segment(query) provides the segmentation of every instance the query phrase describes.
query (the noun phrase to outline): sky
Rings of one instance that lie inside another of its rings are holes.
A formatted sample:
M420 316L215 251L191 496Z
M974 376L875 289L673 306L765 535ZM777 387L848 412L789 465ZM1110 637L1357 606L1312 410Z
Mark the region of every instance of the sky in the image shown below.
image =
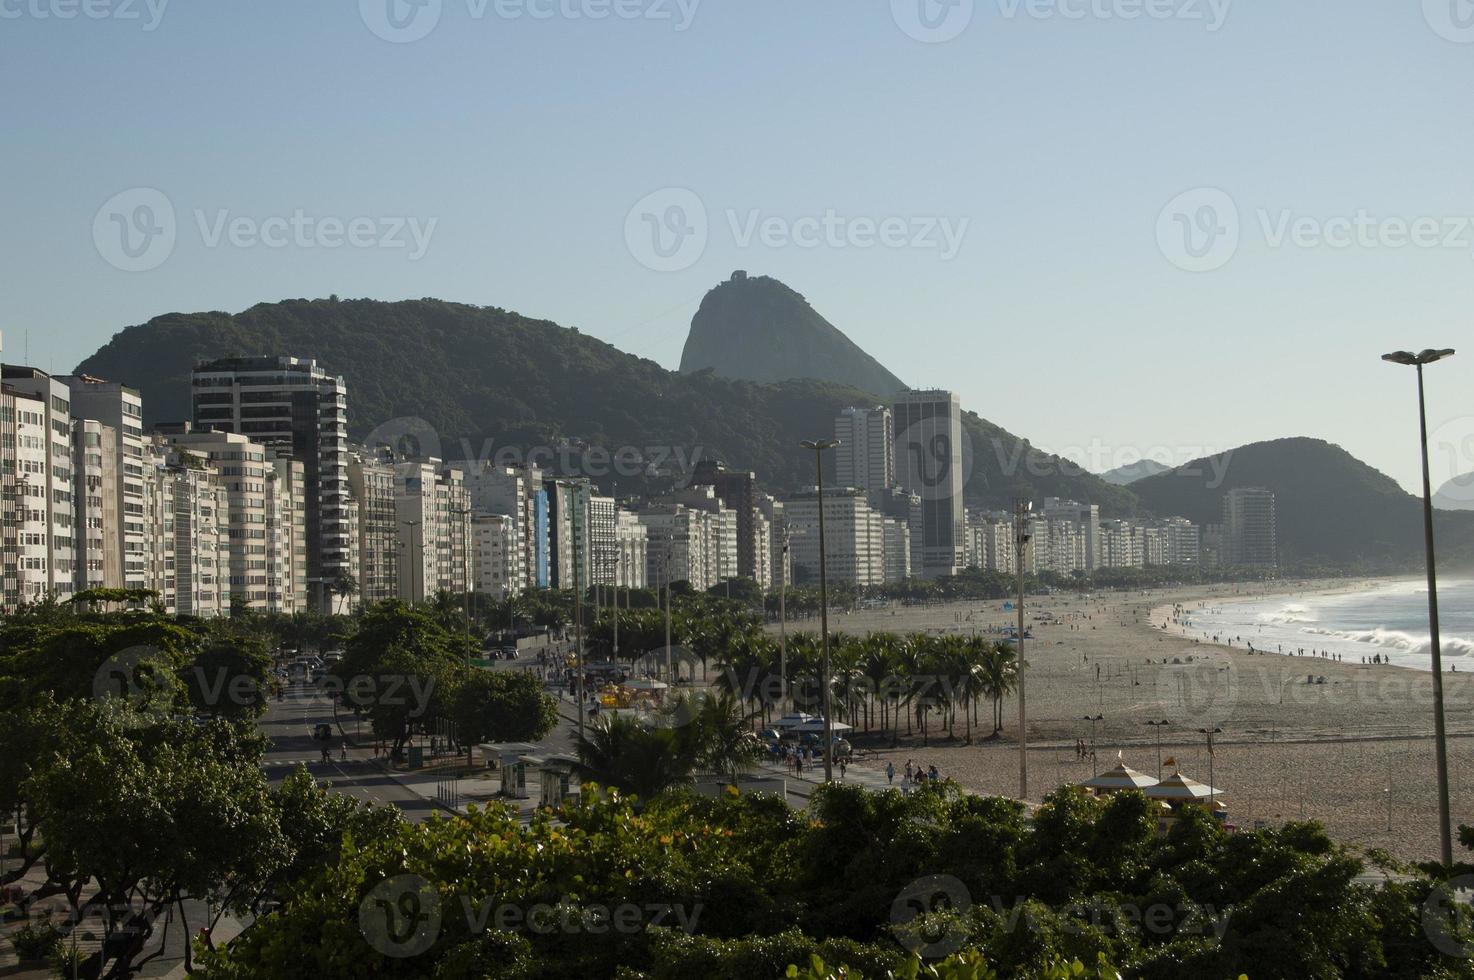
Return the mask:
M736 269L779 277L910 385L953 388L970 410L1098 471L1148 455L1175 463L1267 438L1324 437L1415 490L1419 477L1414 374L1378 360L1389 349L1470 348L1427 372L1434 484L1474 468L1474 107L1474 9L1467 0L392 0L255 0L247 5L163 0L0 0L0 83L4 83L0 321L7 359L65 373L120 329L172 311L242 310L258 302L300 297L445 298L555 320L674 369L700 297Z

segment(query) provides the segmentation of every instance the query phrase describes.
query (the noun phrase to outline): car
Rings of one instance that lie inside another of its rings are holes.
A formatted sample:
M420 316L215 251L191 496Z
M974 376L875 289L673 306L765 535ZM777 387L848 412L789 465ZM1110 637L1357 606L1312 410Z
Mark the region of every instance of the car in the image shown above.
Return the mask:
M329 723L319 723L313 726L313 733L312 737L316 740L325 742L330 740L333 736L332 727Z

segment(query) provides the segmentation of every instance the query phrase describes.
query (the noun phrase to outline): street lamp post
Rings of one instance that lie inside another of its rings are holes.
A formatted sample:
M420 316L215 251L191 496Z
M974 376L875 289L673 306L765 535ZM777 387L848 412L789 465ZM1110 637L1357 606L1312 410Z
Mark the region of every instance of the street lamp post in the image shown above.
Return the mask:
M1024 645L1025 623L1024 601L1025 591L1025 550L1030 539L1029 522L1032 502L1019 498L1015 502L1015 552L1014 557L1017 576L1017 681L1019 705L1019 732L1020 800L1028 800L1027 742L1027 713L1026 709Z
M1206 743L1209 756L1209 774L1210 804L1216 792L1216 787L1214 783L1214 755L1213 736L1222 732L1221 727L1215 727L1211 729L1201 727L1198 732L1206 736Z
M786 592L788 583L789 567L788 561L790 542L790 535L785 516L785 521L782 534L782 543L780 563L781 579L779 599L780 627L780 711L784 711L788 696L786 681L787 664L786 647Z
M830 682L829 635L827 625L827 565L825 541L825 524L823 504L822 455L824 450L840 446L840 440L805 441L800 444L802 448L814 451L816 462L816 485L819 537L819 557L821 612L821 692L824 720L823 725L825 782L832 782L832 758L833 744Z
M1162 765L1161 744L1162 730L1170 723L1166 720L1149 720L1144 723L1154 728L1156 737L1156 744L1157 766L1158 772L1157 777L1160 782L1162 776Z
M1084 716L1083 720L1089 722L1091 726L1091 737L1090 752L1092 763L1092 776L1098 775L1098 766L1096 748L1096 725L1104 720L1103 715L1098 714L1095 716Z
M1449 784L1439 623L1437 599L1432 497L1429 470L1427 429L1423 374L1424 366L1452 356L1456 351L1449 349L1427 349L1417 354L1402 350L1384 355L1383 360L1416 368L1417 379L1424 515L1425 555L1427 574L1432 678L1434 702L1435 744L1438 787L1441 859L1445 867L1453 863Z
M411 566L410 587L411 592L410 601L411 605L415 605L417 592L421 591L419 583L423 571L422 567L423 559L422 557L417 564L415 557L416 541L416 528L422 525L422 520L408 520L400 523L410 528L410 537L409 546Z

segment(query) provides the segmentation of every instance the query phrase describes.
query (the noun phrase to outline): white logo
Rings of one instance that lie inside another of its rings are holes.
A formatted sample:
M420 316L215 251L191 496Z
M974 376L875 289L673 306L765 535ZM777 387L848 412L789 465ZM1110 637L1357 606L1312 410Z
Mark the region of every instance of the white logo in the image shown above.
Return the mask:
M1428 447L1431 490L1443 501L1456 504L1474 504L1474 416L1463 415L1445 422L1430 434Z
M408 958L420 955L429 949L438 938L442 922L441 902L438 892L427 880L417 875L400 875L382 881L370 891L361 903L359 917L361 933L372 948L386 957Z
M1474 43L1474 3L1469 0L1423 0L1423 8L1426 21L1439 36L1452 42L1465 44Z
M1157 700L1162 708L1185 728L1216 726L1227 720L1237 700L1238 681L1233 670L1221 666L1211 659L1198 659L1193 662L1162 667L1157 673L1155 684Z
M942 43L955 39L965 31L973 19L976 0L891 0L892 15L895 22L908 36L925 43Z
M387 421L376 427L361 443L372 452L382 447L388 449L398 457L406 459L429 458L443 458L437 430L427 421L418 417L399 417Z
M965 488L972 475L974 464L974 450L967 427L960 427L960 441L955 444L949 426L932 419L923 419L907 426L896 438L896 467L903 474L902 485L909 493L917 494L925 501L947 501L958 495L958 488Z
M443 0L359 0L360 17L370 31L383 40L393 43L410 43L424 38L435 29L441 17Z
M100 256L112 266L124 272L144 272L158 267L170 257L175 245L177 230L174 208L169 198L154 188L133 188L118 193L103 204L94 217L92 232L94 244Z
M1421 911L1422 926L1425 934L1437 950L1446 956L1464 959L1474 958L1474 951L1467 940L1461 942L1460 935L1467 936L1471 918L1471 896L1474 892L1474 876L1463 875L1437 885L1423 904Z
M940 924L924 921L913 926L915 919L938 913L948 912L963 915L972 907L971 895L963 882L953 876L944 874L924 877L910 884L900 892L893 902L891 910L892 932L900 943L913 953L924 959L943 958L959 950L966 940L966 932L955 922Z
M630 254L645 267L658 272L675 272L689 269L700 260L706 249L709 236L708 214L703 201L692 191L682 188L666 188L648 195L635 204L628 213L625 224L625 241Z
M1177 267L1190 272L1207 272L1221 268L1235 256L1240 242L1240 219L1237 206L1228 194L1216 188L1198 188L1179 195L1166 205L1158 217L1156 231L1158 246L1164 256Z
M172 700L170 681L164 672L167 668L165 658L158 649L150 646L132 646L112 655L99 666L93 678L93 697L100 703L123 703L136 714L131 724L144 725L168 716Z

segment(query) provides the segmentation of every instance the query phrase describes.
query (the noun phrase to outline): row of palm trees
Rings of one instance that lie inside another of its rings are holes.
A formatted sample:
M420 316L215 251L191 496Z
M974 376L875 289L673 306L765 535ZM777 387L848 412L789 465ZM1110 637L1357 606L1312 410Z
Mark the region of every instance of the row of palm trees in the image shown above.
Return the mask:
M890 732L897 740L903 721L908 736L919 730L925 742L938 727L954 738L960 723L966 743L972 743L982 704L991 704L991 738L1003 729L1003 701L1017 689L1018 666L1013 646L981 636L875 633L862 635L830 634L830 695L835 717L862 731ZM819 681L822 648L817 633L801 632L788 637L786 686L777 685L781 658L776 638L755 630L739 635L730 647L717 682L754 707L764 718L781 707L772 694L787 689L796 705L822 705Z
M864 731L890 732L897 739L903 724L909 736L919 729L926 740L938 726L954 737L959 727L970 744L975 730L989 723L980 719L982 704L991 704L990 737L1003 728L1003 701L1017 690L1018 660L1012 645L982 636L876 633L858 635L831 633L831 700L836 718ZM787 678L779 677L783 659L778 638L764 630L755 617L727 612L677 607L670 629L676 673L693 681L698 665L704 682L716 671L716 682L765 721L787 709L789 701L800 707L822 704L819 685L821 647L817 632L795 632L787 640ZM644 659L659 672L664 668L665 620L659 609L621 611L619 660L637 664ZM598 656L612 656L612 624L607 614L592 626L589 638Z

